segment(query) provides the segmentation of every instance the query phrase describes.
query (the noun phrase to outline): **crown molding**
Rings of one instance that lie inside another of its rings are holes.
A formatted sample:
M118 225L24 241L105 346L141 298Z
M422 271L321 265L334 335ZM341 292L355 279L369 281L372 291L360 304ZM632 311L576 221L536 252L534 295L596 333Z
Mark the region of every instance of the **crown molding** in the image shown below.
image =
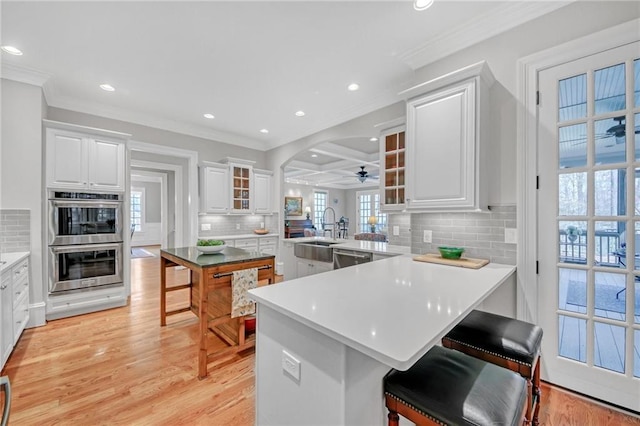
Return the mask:
M14 65L9 63L3 62L1 68L1 78L37 86L43 87L50 78L52 76L48 74L35 69Z
M515 1L503 7L499 13L492 11L478 16L473 20L457 27L419 46L398 55L399 59L415 70L448 56L453 52L461 50L485 40L563 7L577 0L565 0L561 1Z

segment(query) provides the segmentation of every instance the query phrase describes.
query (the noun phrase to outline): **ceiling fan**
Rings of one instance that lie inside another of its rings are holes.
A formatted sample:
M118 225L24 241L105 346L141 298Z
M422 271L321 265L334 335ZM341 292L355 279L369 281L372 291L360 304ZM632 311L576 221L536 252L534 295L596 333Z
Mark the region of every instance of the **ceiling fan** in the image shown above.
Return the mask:
M358 180L362 183L364 183L368 177L370 177L368 172L366 171L365 170L365 166L360 166L361 170L357 172L356 173Z
M624 143L624 139L626 132L625 116L621 116L612 118L613 121L617 121L617 124L613 125L603 134L597 134L594 139L605 139L613 137L615 138L615 144L620 144ZM577 145L586 143L586 137L583 138L574 139L575 142L571 145ZM634 134L640 134L640 128L636 127ZM614 144L606 145L607 146L614 146ZM570 141L563 141L566 142L572 142Z
M617 117L614 117L613 120L619 123L607 129L606 134L608 136L614 136L618 138L625 136L626 129L625 131L626 126L624 122L626 117L621 116ZM640 134L640 129L635 128L635 134Z

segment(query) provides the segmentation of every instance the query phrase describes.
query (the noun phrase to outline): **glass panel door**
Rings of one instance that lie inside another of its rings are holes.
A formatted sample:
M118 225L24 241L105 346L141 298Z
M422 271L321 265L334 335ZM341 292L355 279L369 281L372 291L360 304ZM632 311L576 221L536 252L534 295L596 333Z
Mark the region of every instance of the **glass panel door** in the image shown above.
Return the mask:
M539 277L540 299L539 321L545 332L543 343L543 379L637 411L640 407L640 214L639 113L640 89L639 42L540 72L539 143Z

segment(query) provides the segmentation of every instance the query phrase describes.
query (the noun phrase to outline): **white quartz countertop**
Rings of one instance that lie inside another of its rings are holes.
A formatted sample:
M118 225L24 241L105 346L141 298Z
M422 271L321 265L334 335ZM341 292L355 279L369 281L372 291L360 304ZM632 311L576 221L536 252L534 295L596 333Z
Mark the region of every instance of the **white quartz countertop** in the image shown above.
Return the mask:
M410 247L406 246L392 245L385 242L380 242L357 240L342 240L346 242L342 242L331 246L334 248L339 248L360 251L375 253L384 255L385 254L393 255L410 254Z
M0 273L5 271L5 270L9 269L28 256L29 256L30 252L16 252L12 253L0 253Z
M203 236L198 236L198 239L210 239L231 240L242 239L255 238L278 237L280 235L276 233L260 234L250 233L252 234L247 234L225 235Z
M447 332L510 276L515 270L515 266L492 263L477 270L414 261L411 255L403 255L381 260L249 290L253 299L381 362L399 370L406 370L412 365Z
M370 253L397 255L410 253L410 247L406 246L392 245L385 242L377 242L360 240L338 239L334 239L316 236L317 237L305 237L284 239L284 241L292 243L299 243L315 241L324 241L331 242L333 248L340 248L359 251L372 252Z

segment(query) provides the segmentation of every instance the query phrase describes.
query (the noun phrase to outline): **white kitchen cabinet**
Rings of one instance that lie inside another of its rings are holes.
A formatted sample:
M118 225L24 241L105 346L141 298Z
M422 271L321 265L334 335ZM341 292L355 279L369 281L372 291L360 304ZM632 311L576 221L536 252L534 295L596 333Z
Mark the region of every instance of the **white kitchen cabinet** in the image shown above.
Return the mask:
M200 168L200 211L203 213L227 213L229 210L229 185L228 181L229 171L228 166L212 163L204 163Z
M12 268L12 284L13 306L13 344L15 345L25 328L29 318L29 286L30 282L29 277L29 260L27 257Z
M271 213L271 203L272 199L271 194L272 171L254 169L254 174L254 213L259 214L267 214Z
M28 257L16 262L16 264L4 270L0 278L0 316L1 320L0 333L0 369L2 369L19 338L24 330L29 319L29 259Z
M278 251L279 257L279 261L283 263L282 268L283 270L284 280L291 280L297 278L297 267L296 263L298 259L294 253L295 246L293 242L284 240L281 246Z
M278 237L266 237L258 239L259 244L258 251L262 253L276 255L277 253Z
M0 329L0 355L1 366L3 367L11 353L14 345L13 326L13 302L12 287L11 270L2 273L0 289L0 316L2 323Z
M126 138L130 135L45 120L46 132L46 165L47 187L51 189L65 189L107 191L125 191L125 172Z
M47 320L53 320L61 318L93 312L106 309L124 306L127 304L127 296L123 285L114 285L113 287L109 286L97 287L88 292L68 292L68 294L50 294L47 300Z
M272 172L264 170L253 170L254 161L231 158L227 158L220 163L204 162L200 165L200 212L211 214L266 214L271 212L271 201Z
M303 277L333 270L333 263L329 262L323 262L319 261L300 258L297 258L296 265L297 278Z
M258 249L258 240L255 238L247 238L245 239L238 239L234 240L234 247L249 251L257 251Z
M430 81L403 92L411 97L407 102L406 145L406 193L405 206L408 211L416 212L439 211L478 211L487 209L488 183L486 177L487 168L486 161L487 125L489 108L488 101L488 90L494 79L485 62L481 62Z

